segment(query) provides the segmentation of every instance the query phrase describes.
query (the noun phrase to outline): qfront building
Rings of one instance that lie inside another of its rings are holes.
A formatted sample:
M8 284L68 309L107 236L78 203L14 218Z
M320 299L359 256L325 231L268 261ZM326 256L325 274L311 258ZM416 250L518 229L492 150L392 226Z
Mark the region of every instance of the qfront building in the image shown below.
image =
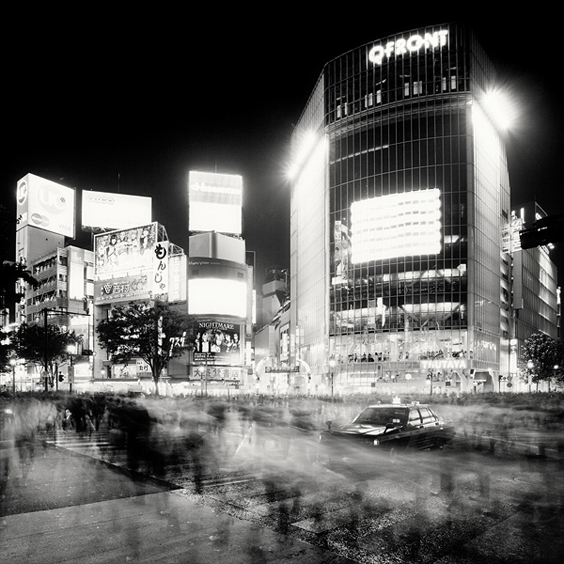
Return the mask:
M515 312L511 297L512 260L514 248L504 248L502 234L511 224L511 194L503 131L487 104L496 87L495 71L469 28L449 24L402 32L354 49L326 63L293 135L294 166L291 199L291 366L304 367L311 375L311 393L365 393L394 390L437 392L498 390L502 378L516 377ZM556 327L556 289L554 278L544 297L547 325Z

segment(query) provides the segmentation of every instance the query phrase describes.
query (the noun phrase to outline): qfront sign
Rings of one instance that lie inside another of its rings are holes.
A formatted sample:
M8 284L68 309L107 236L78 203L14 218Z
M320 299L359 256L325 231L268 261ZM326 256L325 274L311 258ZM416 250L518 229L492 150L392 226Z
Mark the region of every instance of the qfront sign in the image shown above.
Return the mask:
M422 50L437 49L444 47L448 42L448 30L442 30L431 33L415 34L407 38L400 38L395 41L389 41L384 44L373 45L368 54L368 60L377 66L383 65L384 61L397 56L418 53Z

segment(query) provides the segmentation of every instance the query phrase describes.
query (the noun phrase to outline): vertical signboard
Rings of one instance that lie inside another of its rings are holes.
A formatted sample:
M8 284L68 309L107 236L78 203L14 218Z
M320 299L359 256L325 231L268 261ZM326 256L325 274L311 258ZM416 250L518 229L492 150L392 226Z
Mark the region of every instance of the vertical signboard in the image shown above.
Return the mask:
M156 244L154 249L153 268L153 299L166 299L168 292L169 274L168 270L169 254L169 245L168 241L163 241Z

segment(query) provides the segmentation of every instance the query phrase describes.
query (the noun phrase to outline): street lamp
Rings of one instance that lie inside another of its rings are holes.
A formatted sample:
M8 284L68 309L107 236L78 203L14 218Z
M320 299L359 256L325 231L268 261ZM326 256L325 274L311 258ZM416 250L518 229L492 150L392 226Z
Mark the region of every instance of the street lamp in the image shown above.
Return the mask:
M201 392L203 397L207 397L207 360L204 366L200 365L197 370L199 372L201 379L201 386L202 390Z
M534 363L532 360L528 360L527 363L527 367L529 371L528 375L528 379L529 393L531 392L531 387L532 381L531 372L534 368Z
M68 379L69 388L69 392L72 392L72 385L74 381L74 359L78 352L78 348L77 343L67 345L67 352L69 356Z
M10 364L12 368L12 390L14 394L16 390L16 385L15 380L16 380L15 376L15 372L16 364L17 363L16 359L12 358L11 360L10 358Z
M551 388L551 384L552 376L549 376L548 379L548 391L550 394ZM559 367L558 363L553 366L553 370L555 374L558 371Z
M333 357L329 360L330 372L330 376L331 394L331 398L333 402L334 390L334 369L336 365L336 361Z

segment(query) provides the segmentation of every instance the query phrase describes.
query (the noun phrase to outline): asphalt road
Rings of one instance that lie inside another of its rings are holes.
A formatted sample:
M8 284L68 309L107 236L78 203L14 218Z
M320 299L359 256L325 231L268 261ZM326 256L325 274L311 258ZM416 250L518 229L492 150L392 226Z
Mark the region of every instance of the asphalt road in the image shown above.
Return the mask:
M396 472L358 482L363 488L354 492L355 478L336 478L323 483L320 474L300 474L309 467L300 462L298 482L292 483L286 459L280 466L273 450L247 441L238 450L240 459L253 462L248 481L236 476L227 482L206 483L201 494L195 492L192 480L174 480L177 486L110 465L86 454L89 440L69 432L61 444L82 444L82 452L38 442L26 477L19 466L7 484L0 506L0 552L9 564L142 562L193 563L215 561L251 563L272 562L351 562L467 564L486 561L496 564L562 563L564 546L560 531L563 524L564 490L561 461L531 457L500 458L471 448L440 453L418 453L406 459ZM275 479L267 479L259 463L276 473ZM307 449L296 446L296 454L307 454Z

